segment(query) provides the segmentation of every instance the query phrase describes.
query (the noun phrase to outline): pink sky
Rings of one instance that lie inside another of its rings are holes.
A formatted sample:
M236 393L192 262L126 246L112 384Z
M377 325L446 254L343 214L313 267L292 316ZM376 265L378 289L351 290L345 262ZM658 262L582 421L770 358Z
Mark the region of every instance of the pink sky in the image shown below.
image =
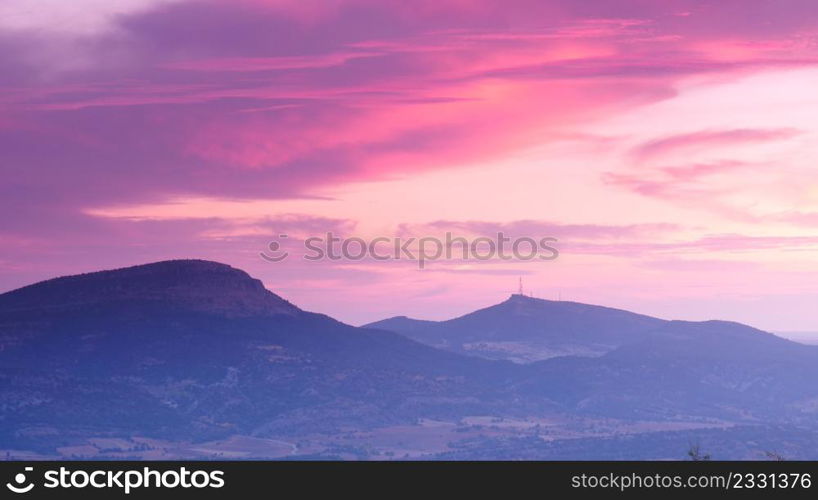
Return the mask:
M0 12L0 292L53 276L174 258L206 258L241 267L296 304L356 324L398 314L434 319L451 317L504 299L521 277L538 296L604 304L668 318L737 320L774 331L818 329L818 175L818 7L808 0L639 1L445 0L125 0L4 0ZM273 237L286 232L293 241L328 231L345 236L491 236L501 230L513 236L556 237L561 255L556 262L435 262L423 270L408 262L306 262L296 256L274 265L258 257Z

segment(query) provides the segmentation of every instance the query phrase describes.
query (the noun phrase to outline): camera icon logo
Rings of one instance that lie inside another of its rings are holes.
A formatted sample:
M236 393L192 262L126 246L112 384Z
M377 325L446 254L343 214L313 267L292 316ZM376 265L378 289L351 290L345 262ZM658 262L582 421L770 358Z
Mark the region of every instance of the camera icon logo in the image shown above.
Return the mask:
M30 491L34 488L34 484L30 483L26 484L27 480L26 474L22 473L17 473L14 478L15 484L7 483L6 485L8 489L15 493L26 493ZM33 467L25 467L25 472L33 472Z

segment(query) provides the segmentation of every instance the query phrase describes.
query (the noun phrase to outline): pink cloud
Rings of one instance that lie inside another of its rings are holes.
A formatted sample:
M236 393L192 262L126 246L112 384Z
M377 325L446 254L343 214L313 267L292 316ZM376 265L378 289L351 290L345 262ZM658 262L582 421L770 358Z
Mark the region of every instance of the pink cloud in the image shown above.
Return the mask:
M651 256L672 254L700 255L704 258L711 258L715 255L722 255L728 258L738 253L754 252L774 250L781 251L803 250L814 251L818 250L818 237L806 236L758 236L734 234L710 235L695 239L674 241L661 241L603 242L597 243L589 242L567 243L563 245L565 253L614 256L641 259Z
M818 212L811 212L791 211L789 212L774 214L767 217L768 221L770 219L800 226L813 227L818 227Z
M696 200L705 197L713 198L720 192L724 192L724 188L701 184L707 177L722 174L731 174L743 171L748 172L768 166L734 160L722 160L711 162L686 165L659 167L641 167L639 171L627 172L606 172L603 176L603 181L610 185L617 186L628 190L643 196L653 197L666 200Z
M440 220L421 225L402 225L399 233L408 235L439 234L447 231L463 235L475 235L492 237L501 232L511 237L519 237L526 236L534 238L545 237L556 237L562 241L569 240L615 240L631 238L653 238L680 230L678 225L667 223L650 223L623 225L585 224L569 224L553 221L531 220L523 220L503 222L469 221L456 221Z
M710 163L699 163L685 166L667 167L661 169L661 171L676 181L687 182L711 175L731 172L743 168L750 167L749 163L733 160L726 160Z
M784 128L786 129L741 129L714 131L704 131L666 137L654 140L636 147L633 152L634 157L640 161L644 161L671 154L734 146L747 143L759 143L789 139L800 134L798 130Z
M218 72L222 71L231 72L251 72L294 69L317 68L323 68L342 65L359 58L372 57L380 54L372 52L348 52L344 53L335 53L304 56L287 56L267 58L223 58L176 62L166 65L170 69L197 71Z

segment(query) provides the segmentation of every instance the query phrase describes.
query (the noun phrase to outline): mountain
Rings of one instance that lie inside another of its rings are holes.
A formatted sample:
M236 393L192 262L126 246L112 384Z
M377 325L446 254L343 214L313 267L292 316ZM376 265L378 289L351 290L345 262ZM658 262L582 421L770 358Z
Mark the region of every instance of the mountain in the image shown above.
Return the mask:
M393 318L363 326L396 332L434 347L482 358L503 359L526 364L537 374L514 388L522 393L548 398L575 412L605 414L610 416L669 419L682 415L734 419L749 416L778 419L785 415L812 422L818 414L818 391L810 381L818 377L818 347L799 344L742 324L723 321L668 321L616 309L578 303L537 299L521 295L513 295L505 302L447 321L421 321L403 317Z
M392 318L368 324L363 328L374 328L396 332L428 345L456 352L492 359L506 359L518 362L528 362L569 355L591 357L601 356L625 344L647 338L664 324L662 320L621 310L572 302L543 300L515 294L502 303L473 312L451 320L437 322L410 319L404 316Z
M104 271L53 279L25 287L0 295L0 314L12 314L35 310L41 313L93 310L124 307L130 308L154 305L172 309L205 312L232 317L295 315L300 309L265 289L261 281L252 278L245 272L220 263L198 260L174 260L110 271Z
M616 357L638 346L651 345L653 349L671 345L677 350L680 338L691 342L732 341L739 351L759 345L773 345L802 350L803 346L745 325L722 321L687 322L683 321L669 321L618 309L565 301L552 301L515 294L504 302L446 321L418 320L400 316L368 324L362 327L396 332L433 347L489 359L502 359L525 363L566 356L597 358L609 354Z
M491 412L508 402L501 388L513 374L510 364L484 362L430 348L393 333L351 327L323 315L303 311L269 291L244 272L216 262L179 260L54 279L0 295L0 445L51 448L92 432L98 435L134 434L198 440L234 434L327 430L346 425L364 426L415 422L420 416L440 417L478 411Z
M302 309L273 293L243 271L214 261L178 260L53 279L0 295L0 451L15 457L22 450L40 457L191 458L235 457L360 458L557 458L561 456L600 458L595 442L604 443L607 458L669 458L662 453L699 435L737 459L759 451L751 444L781 441L790 457L816 458L813 443L818 441L818 348L795 343L738 323L668 321L614 309L568 302L545 301L517 295L500 304L445 322L416 321L401 316L360 329ZM630 449L623 436L638 435Z

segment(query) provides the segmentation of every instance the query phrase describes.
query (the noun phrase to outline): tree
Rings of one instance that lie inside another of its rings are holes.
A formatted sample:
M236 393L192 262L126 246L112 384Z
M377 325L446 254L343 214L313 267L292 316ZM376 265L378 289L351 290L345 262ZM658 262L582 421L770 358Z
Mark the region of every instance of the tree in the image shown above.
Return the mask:
M711 461L711 454L704 454L701 452L699 444L691 444L689 449L687 453L692 461Z
M778 453L774 451L765 450L764 452L767 459L767 460L774 461L786 461L786 458Z

